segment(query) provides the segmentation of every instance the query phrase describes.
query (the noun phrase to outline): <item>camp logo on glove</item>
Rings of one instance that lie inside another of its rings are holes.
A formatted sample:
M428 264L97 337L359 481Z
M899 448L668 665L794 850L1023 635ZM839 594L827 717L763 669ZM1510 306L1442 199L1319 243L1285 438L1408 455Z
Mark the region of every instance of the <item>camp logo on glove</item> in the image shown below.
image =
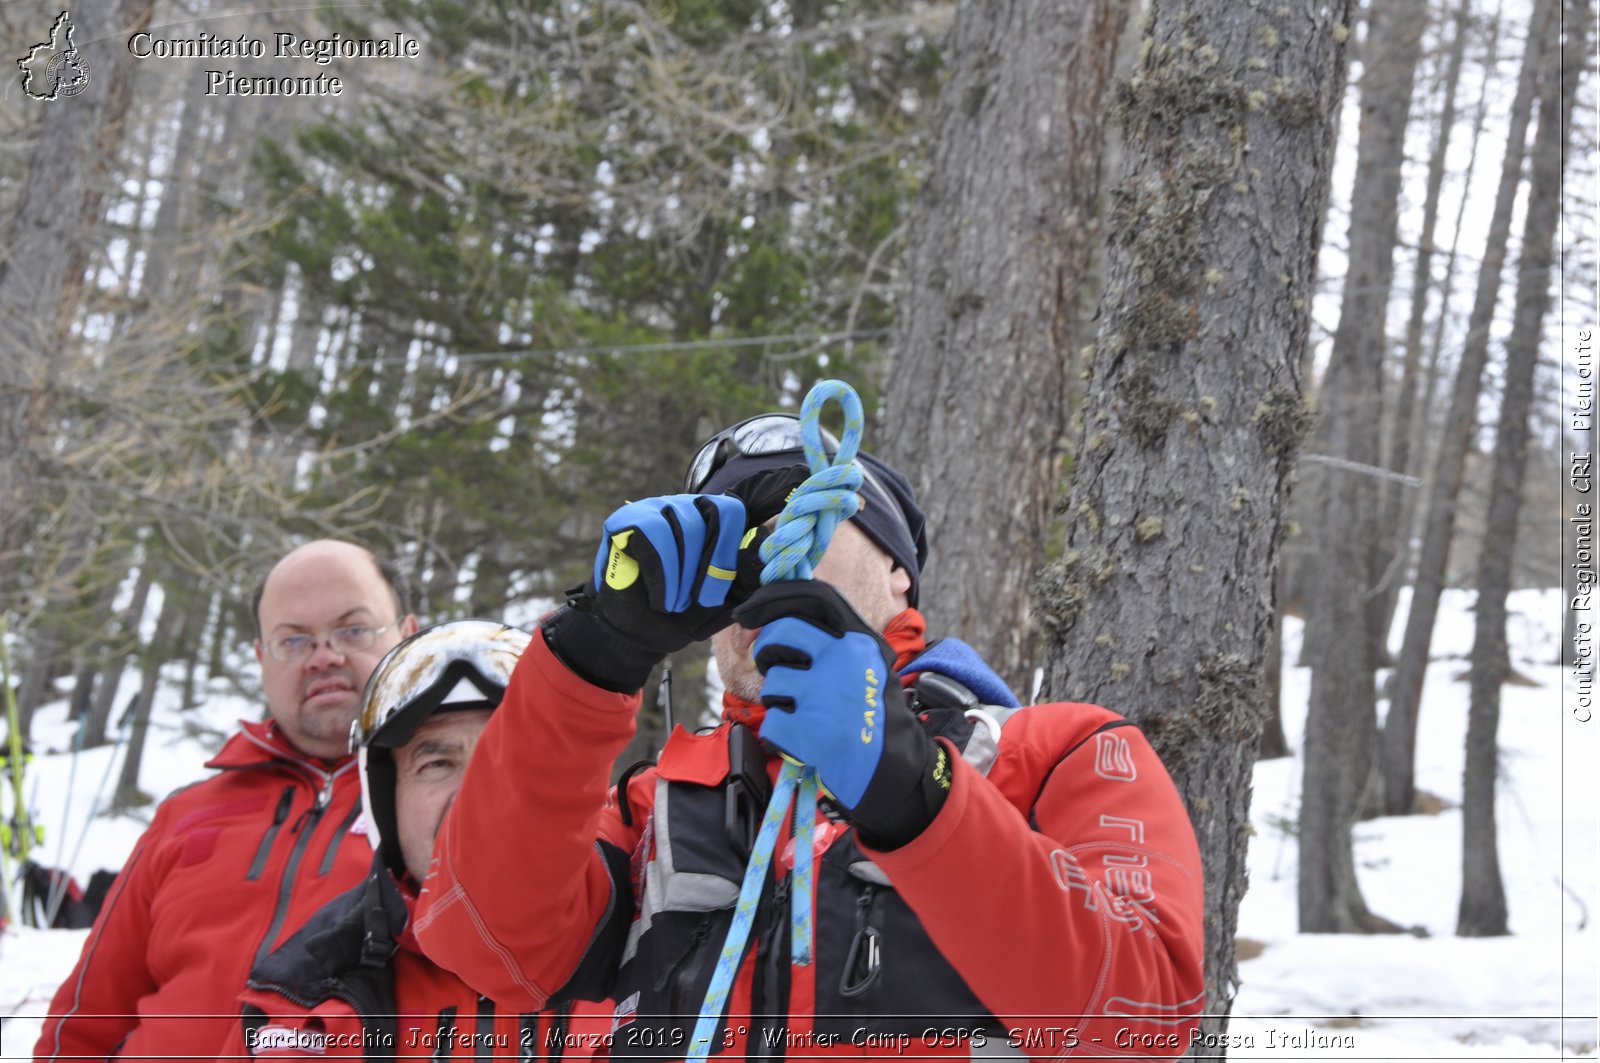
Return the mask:
M932 778L936 786L943 791L948 791L951 787L951 770L948 753L943 746L935 746L935 761L932 773Z
M866 704L871 707L864 711L864 725L860 733L860 739L863 744L870 745L875 735L877 708L878 703L877 696L881 684L874 670L869 667L865 671L866 685L866 692L865 696Z
M905 843L932 823L951 787L951 764L943 747L934 741L910 707L894 672L895 651L834 587L814 579L769 583L733 612L740 625L758 632L752 644L754 662L763 675L761 700L767 709L757 735L786 758L815 769L820 784L869 845L889 849Z
M629 541L633 534L633 528L611 536L610 545L610 552L605 570L605 585L617 590L623 590L631 586L639 577L640 569L639 563L625 552Z

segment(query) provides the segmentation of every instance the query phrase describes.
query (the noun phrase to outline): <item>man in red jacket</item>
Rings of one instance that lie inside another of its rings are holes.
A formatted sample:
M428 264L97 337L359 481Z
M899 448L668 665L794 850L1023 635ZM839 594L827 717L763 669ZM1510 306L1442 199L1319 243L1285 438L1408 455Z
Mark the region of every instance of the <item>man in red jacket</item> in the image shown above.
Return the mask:
M109 893L71 975L57 992L34 1052L37 1061L76 1057L129 1059L214 1056L237 1023L237 997L249 968L322 906L361 879L371 858L360 832L360 788L347 740L365 682L379 658L417 626L405 607L398 573L360 546L332 540L311 542L289 553L272 568L256 595L256 647L269 719L243 725L208 765L219 773L175 793L161 804Z
M411 930L417 887L427 873L436 830L460 784L465 768L530 636L524 631L489 620L465 619L427 628L398 645L374 670L351 740L358 753L367 836L376 851L366 880L320 909L291 939L254 967L242 999L241 1019L223 1056L266 1059L459 1058L510 1060L549 1060L593 1055L609 1031L611 1009L598 1004L562 1005L543 1013L509 1013L421 954Z
M566 997L616 999L612 1054L664 1060L695 1056L977 1055L1175 1057L1186 1050L1203 1006L1202 873L1196 842L1178 791L1137 726L1101 706L1061 703L1024 707L969 646L952 639L928 642L915 604L926 550L922 515L903 476L863 453L860 512L838 527L812 578L757 587L764 527L802 477L799 424L787 415L764 415L710 439L689 470L687 493L626 504L607 521L592 576L526 650L441 830L419 908L417 935L426 952L503 1006L529 1010ZM632 736L642 683L664 655L711 634L727 689L722 726L705 735L674 730L657 763L607 788L609 764ZM770 868L745 880L763 814L785 758L815 768L824 796L783 801ZM725 946L731 927L749 925L743 946Z

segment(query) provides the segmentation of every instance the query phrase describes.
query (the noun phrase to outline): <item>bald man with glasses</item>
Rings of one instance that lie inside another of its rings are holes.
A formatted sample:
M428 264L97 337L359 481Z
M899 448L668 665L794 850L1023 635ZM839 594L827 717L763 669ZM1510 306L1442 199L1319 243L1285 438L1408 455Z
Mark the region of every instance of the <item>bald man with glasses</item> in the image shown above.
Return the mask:
M37 1060L79 1057L133 1059L214 1058L237 1023L237 996L253 963L287 939L313 912L363 879L371 859L362 822L360 785L348 741L367 679L387 651L416 630L397 570L359 545L324 539L299 547L274 564L255 595L256 654L268 718L242 726L208 765L218 773L164 800L117 879L70 976L57 992L34 1054Z

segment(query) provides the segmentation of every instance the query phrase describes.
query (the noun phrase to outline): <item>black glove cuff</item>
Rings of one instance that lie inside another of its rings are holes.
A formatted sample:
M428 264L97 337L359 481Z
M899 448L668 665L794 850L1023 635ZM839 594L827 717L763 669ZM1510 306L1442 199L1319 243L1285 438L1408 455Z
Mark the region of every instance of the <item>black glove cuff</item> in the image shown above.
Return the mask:
M541 624L547 644L559 660L578 677L593 685L613 692L631 694L642 689L651 671L663 656L660 652L630 639L592 611L585 609L579 604L570 604L547 617Z
M857 807L848 814L861 840L871 848L881 851L897 849L920 835L938 814L948 796L951 780L950 754L947 748L930 737L918 727L924 753L920 758L912 757L889 772L880 771L872 780Z

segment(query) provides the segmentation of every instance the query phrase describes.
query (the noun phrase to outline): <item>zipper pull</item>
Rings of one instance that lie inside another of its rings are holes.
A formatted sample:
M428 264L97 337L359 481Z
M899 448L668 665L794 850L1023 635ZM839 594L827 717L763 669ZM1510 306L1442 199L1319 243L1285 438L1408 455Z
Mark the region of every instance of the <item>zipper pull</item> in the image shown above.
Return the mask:
M708 913L694 929L682 952L657 980L654 988L656 992L662 992L684 964L696 951L709 935L712 918Z
M848 949L839 984L840 996L847 998L859 996L872 986L878 978L881 966L882 933L869 924L870 912L876 891L874 885L866 883L857 898L856 930Z
M315 822L327 808L332 791L333 779L332 775L324 775L324 781L312 805L305 810L297 819L292 828L292 833L298 833L307 822Z
M775 933L780 923L787 924L792 875L787 872L775 878L771 900L771 904L758 906L758 917L755 924L763 940Z

